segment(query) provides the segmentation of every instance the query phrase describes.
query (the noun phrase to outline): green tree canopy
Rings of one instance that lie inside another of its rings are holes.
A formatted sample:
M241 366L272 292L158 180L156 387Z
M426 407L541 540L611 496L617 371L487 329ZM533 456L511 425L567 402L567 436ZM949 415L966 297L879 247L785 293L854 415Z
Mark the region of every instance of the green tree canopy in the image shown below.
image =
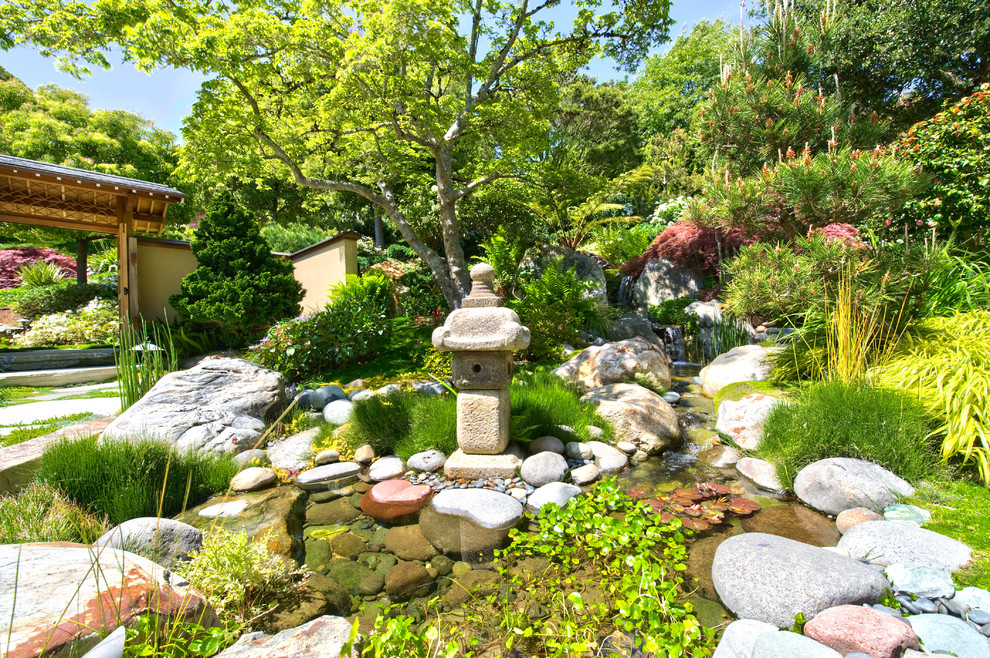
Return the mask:
M534 148L546 140L551 113L558 103L558 82L601 54L631 70L650 47L665 40L670 25L669 0L585 0L570 8L560 1L434 0L322 0L298 4L269 0L140 0L126 1L16 0L0 8L0 30L49 54L68 54L67 67L79 72L83 64L107 66L105 49L112 45L141 67L176 66L205 72L209 77L184 128L186 169L202 177L223 173L246 177L277 176L312 188L355 193L378 206L431 269L449 304L456 308L471 287L457 212L459 204L481 186L524 169ZM432 247L422 237L439 221L442 244ZM555 9L573 9L571 20L553 20L546 14Z
M292 263L272 254L268 243L262 236L255 216L235 202L228 191L214 197L194 234L191 247L199 263L199 267L183 279L180 293L171 297L170 302L183 321L215 331L219 340L232 347L241 347L261 337L270 326L280 320L297 316L300 311L299 303L303 296L302 286L294 277Z

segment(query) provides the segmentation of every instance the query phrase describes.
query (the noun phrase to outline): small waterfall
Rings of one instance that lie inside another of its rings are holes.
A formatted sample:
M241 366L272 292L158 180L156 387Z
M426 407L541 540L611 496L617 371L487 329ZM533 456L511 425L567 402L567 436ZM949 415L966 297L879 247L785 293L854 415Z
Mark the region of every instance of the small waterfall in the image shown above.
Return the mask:
M673 361L685 362L687 359L686 349L684 344L682 328L674 325L668 325L662 327L661 337L666 347L668 354Z
M632 299L632 295L634 283L634 277L628 276L624 276L621 280L617 295L617 302L619 306L625 306L629 304Z

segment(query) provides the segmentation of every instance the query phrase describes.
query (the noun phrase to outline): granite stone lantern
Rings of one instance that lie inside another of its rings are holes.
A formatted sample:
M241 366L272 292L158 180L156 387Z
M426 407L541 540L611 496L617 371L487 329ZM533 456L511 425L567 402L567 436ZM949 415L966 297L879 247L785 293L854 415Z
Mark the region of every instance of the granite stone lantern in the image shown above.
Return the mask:
M508 388L514 371L513 352L528 347L530 340L530 329L521 325L517 313L503 306L493 288L494 270L488 264L478 264L471 269L472 288L469 296L463 299L462 308L451 312L444 325L435 330L432 337L435 349L452 353L452 381L459 390L457 402L457 436L458 448L445 463L445 475L451 478L513 477L522 462L518 456L505 453L510 437L510 396Z

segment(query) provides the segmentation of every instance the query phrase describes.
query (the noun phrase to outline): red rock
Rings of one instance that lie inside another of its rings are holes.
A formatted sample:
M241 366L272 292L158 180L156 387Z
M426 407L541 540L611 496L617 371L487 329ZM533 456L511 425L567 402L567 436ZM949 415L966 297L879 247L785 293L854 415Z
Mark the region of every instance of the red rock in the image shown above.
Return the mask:
M862 507L857 507L840 512L836 518L836 524L837 528L841 534L845 534L849 529L858 524L870 521L879 521L884 519L881 515L869 509Z
M855 652L861 652L880 658L898 658L907 648L920 649L916 634L908 624L893 617L866 607L849 605L844 605L827 609L820 613L805 625L804 630L805 635L837 651L843 655Z
M386 480L373 486L361 499L361 508L364 513L379 521L390 522L415 514L427 503L432 495L432 488L426 485L414 485L405 480Z

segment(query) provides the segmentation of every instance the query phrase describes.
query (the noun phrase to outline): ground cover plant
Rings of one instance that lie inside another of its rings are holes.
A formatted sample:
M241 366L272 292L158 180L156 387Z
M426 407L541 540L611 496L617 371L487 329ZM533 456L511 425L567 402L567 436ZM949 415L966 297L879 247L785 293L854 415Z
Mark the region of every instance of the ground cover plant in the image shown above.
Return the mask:
M56 488L43 481L30 484L18 493L0 496L0 543L5 544L35 542L73 542L91 544L109 529L105 516L87 511Z
M115 303L97 298L75 311L67 311L43 316L34 321L29 329L12 341L12 346L19 348L28 348L51 347L62 345L97 344L110 345L116 344L118 338L119 316Z
M929 437L933 425L925 408L915 396L874 386L864 381L825 381L808 384L791 403L775 405L763 423L763 436L757 454L776 465L780 481L788 488L793 488L793 479L801 468L820 459L835 457L859 458L878 463L912 483L938 473L936 449Z
M68 498L89 511L106 516L113 526L134 518L149 516L172 516L207 499L211 495L226 490L238 466L227 456L180 452L160 441L152 440L98 442L95 437L76 440L62 440L48 447L43 455L37 479L65 492Z
M23 294L13 305L13 309L21 315L28 318L34 319L54 313L76 310L96 298L117 302L117 290L116 285L101 283L93 283L82 285L72 282L65 281L49 286L34 288L25 288Z

